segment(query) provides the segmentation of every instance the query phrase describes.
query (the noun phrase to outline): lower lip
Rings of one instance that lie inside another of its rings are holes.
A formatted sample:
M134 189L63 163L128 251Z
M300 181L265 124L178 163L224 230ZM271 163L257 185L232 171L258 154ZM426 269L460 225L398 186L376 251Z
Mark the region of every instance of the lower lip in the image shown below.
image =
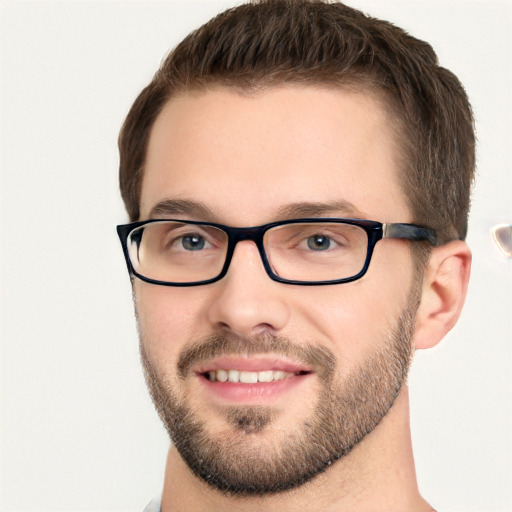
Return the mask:
M199 376L201 382L205 387L209 393L220 399L232 402L245 403L267 403L275 400L292 391L296 391L297 387L310 380L312 374L303 374L272 382L248 384L232 382L225 382L211 381L202 375Z

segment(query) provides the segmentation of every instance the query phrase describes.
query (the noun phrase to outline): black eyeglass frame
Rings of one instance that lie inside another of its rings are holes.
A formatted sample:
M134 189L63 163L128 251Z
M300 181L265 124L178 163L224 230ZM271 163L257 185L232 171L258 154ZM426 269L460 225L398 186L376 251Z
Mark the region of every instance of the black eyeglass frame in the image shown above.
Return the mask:
M180 219L152 219L116 226L117 232L121 242L129 274L135 276L144 281L153 284L167 286L183 287L203 285L213 283L223 278L227 274L237 242L251 240L256 244L265 269L268 276L273 280L281 283L308 286L326 285L347 283L360 279L367 272L376 243L382 239L405 239L411 241L427 241L433 246L437 245L437 239L435 231L429 228L413 224L403 223L396 223L386 224L375 221L349 218L300 218L273 222L259 226L238 228L215 223ZM324 281L305 281L284 279L273 272L267 258L263 242L264 234L270 229L281 225L307 223L325 223L327 222L354 225L363 229L367 234L368 241L367 252L364 266L358 274L346 278ZM207 280L190 282L169 282L152 279L139 274L132 265L128 249L128 237L131 231L144 225L165 221L196 225L210 226L224 231L228 237L228 244L224 264L219 274Z

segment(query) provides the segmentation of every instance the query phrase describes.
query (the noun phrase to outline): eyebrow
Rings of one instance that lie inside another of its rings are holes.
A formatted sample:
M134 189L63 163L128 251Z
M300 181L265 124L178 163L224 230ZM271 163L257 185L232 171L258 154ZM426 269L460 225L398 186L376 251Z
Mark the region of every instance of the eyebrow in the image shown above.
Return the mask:
M355 207L355 205L348 201L344 200L337 200L339 201L327 202L298 202L282 206L278 211L278 217L285 219L292 218L330 216L334 215L339 216L343 216L357 218L366 218L365 214Z
M301 202L293 203L281 206L277 211L276 219L283 220L312 217L333 216L341 216L355 218L366 218L365 214L356 208L351 202L344 200L329 202ZM213 222L217 219L212 210L202 203L185 199L164 199L156 204L150 211L149 218L164 218L176 215L185 215L195 219Z
M180 199L166 199L157 203L150 211L149 218L157 218L176 215L188 215L198 219L210 221L214 219L213 212L205 205L195 201Z

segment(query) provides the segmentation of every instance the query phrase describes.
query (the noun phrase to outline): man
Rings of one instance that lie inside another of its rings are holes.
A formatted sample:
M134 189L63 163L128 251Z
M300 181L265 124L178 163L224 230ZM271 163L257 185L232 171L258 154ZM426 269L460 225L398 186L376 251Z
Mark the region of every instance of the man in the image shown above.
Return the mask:
M117 227L131 276L140 337L141 355L149 390L171 439L162 498L146 510L178 511L225 510L425 511L434 509L418 493L410 437L406 376L414 350L435 346L457 321L464 302L472 257L465 241L470 188L474 172L474 136L471 109L461 84L453 74L438 65L433 48L386 22L372 19L347 6L314 1L271 0L242 6L226 11L187 37L169 56L133 105L120 134L120 185L131 224Z

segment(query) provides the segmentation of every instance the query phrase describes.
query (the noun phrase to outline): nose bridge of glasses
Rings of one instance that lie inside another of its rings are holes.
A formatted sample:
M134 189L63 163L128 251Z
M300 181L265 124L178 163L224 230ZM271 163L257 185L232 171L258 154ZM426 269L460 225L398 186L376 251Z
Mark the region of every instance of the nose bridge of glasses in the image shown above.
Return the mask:
M230 228L227 230L229 238L230 238L231 252L235 251L236 246L239 242L246 241L251 241L255 243L259 251L262 258L264 259L263 236L266 230L264 226L258 226L254 227Z
M258 246L264 232L264 227L256 227L230 228L228 234L230 234L233 240L234 244L238 243L240 241L250 240L255 242Z
M263 236L266 230L265 226L259 226L255 227L231 228L226 229L230 240L230 246L228 251L226 265L229 266L238 242L251 241L255 244L257 248L264 267L267 269L267 264L264 247L263 246Z

